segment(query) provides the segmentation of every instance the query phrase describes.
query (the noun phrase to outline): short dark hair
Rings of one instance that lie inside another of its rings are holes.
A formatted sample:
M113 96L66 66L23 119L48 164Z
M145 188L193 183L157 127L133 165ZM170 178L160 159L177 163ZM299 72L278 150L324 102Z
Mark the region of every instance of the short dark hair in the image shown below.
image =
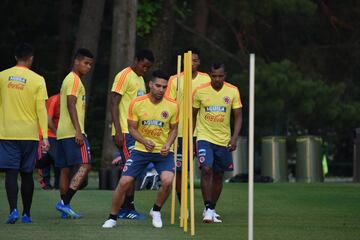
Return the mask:
M94 56L89 49L81 48L77 49L77 50L74 56L74 59L81 59L85 57L92 58L94 58Z
M15 56L17 60L26 60L34 55L34 50L32 46L30 44L26 43L21 43L17 45L15 49Z
M189 47L186 52L191 51L193 55L194 54L195 54L199 56L200 58L200 52L197 48L193 47Z
M154 61L154 56L152 52L153 51L151 51L147 49L141 49L136 52L135 58L138 60L142 60L146 59L153 63Z
M153 81L157 78L159 78L164 79L168 81L169 79L169 75L161 70L156 70L152 72L152 76L151 81L155 82Z
M214 62L211 66L211 70L216 70L222 68L224 71L224 73L226 69L224 64L220 62Z

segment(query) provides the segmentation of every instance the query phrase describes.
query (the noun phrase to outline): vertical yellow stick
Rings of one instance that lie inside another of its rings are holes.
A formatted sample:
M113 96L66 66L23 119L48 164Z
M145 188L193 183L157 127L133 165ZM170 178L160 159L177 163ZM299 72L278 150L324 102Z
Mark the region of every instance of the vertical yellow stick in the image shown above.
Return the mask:
M187 91L187 72L188 64L187 53L185 53L184 56L184 68L183 89L183 145L182 158L183 156L182 165L182 194L181 192L182 199L181 203L182 211L182 218L181 220L184 231L187 231L187 200L188 202L187 193L187 171L188 149L188 138L187 140L188 133L188 129L187 108L188 108L187 103L186 93Z
M174 154L175 172L174 179L172 185L172 189L171 208L171 224L174 224L175 220L175 215L176 197L176 173L177 175L176 168L177 155L178 141L178 137L176 137L174 144ZM179 80L181 69L181 55L178 55L177 62L177 86L176 91L177 89L176 96L176 100L178 104L180 102L179 95Z
M189 154L189 161L190 187L190 215L191 235L194 236L195 234L195 226L194 205L194 171L193 146L193 132L192 111L192 90L193 92L192 85L192 71L190 71L189 75L190 81L188 94L189 102L189 111L188 115L189 121ZM192 54L193 53L189 52L189 60L191 64L192 62Z
M184 223L186 218L186 211L185 202L187 202L187 199L185 195L186 188L187 184L186 179L186 172L185 165L187 153L186 151L187 143L184 134L186 134L186 104L185 94L182 94L182 113L183 111L182 117L183 129L182 156L182 167L181 188L181 201L180 222L180 227L184 227ZM186 88L185 79L187 62L186 55L184 55L184 77L182 83L181 83L183 87L182 89L183 93L185 92Z

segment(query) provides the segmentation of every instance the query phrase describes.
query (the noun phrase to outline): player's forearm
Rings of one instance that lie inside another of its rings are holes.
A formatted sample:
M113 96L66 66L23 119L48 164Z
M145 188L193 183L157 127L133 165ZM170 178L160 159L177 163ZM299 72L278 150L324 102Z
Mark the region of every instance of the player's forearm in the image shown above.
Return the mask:
M75 105L74 103L70 103L68 102L67 106L71 121L73 125L73 126L77 132L82 130L81 129L79 122L78 117L78 116Z
M41 129L43 137L44 138L48 138L48 123L47 112L44 100L37 100L36 103L36 108L39 125Z
M177 125L173 126L170 130L168 139L167 144L169 146L171 146L174 142L177 136L178 132L178 125L176 124Z
M242 124L242 112L241 107L240 109L236 109L234 112L234 124L235 124L232 138L236 137L237 138L240 132Z
M197 108L193 108L192 118L193 124L193 130L192 128L193 132L195 131L197 118L198 112L199 109Z
M122 132L121 127L119 116L119 107L120 97L115 95L112 96L111 107L111 113L112 121L114 125L115 130L117 133L121 133ZM113 94L115 94L114 92Z
M144 137L143 139L143 137L139 132L137 129L138 128L135 128L129 125L129 132L134 139L139 142L145 145L145 141L146 141Z

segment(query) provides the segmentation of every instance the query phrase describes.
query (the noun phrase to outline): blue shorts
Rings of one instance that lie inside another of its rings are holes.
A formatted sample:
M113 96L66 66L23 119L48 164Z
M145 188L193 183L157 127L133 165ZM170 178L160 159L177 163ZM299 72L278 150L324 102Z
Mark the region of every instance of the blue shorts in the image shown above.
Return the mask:
M122 176L130 176L135 178L141 174L147 167L149 163L153 163L155 168L159 175L164 171L174 172L175 168L174 163L174 156L171 151L167 156L163 156L159 153L152 153L133 150L130 157L126 162L125 167L124 165Z
M124 141L123 144L123 148L118 150L121 157L120 169L122 170L125 165L127 159L130 157L131 153L135 146L135 140L132 136L132 135L128 133L124 133L123 136Z
M178 137L178 142L177 155L176 166L176 170L177 172L181 172L182 170L182 145L183 139L182 137ZM196 137L193 137L193 155L195 158L196 154Z
M91 160L90 147L89 143L86 137L84 135L84 144L80 147L75 141L75 137L62 139L58 140L57 144L56 153L55 163L55 167L58 167L63 168L81 164L91 164Z
M31 172L34 170L36 161L38 157L38 151L39 141L31 140L0 140L0 169L16 169L22 172Z
M197 151L198 163L199 167L206 166L211 167L214 171L218 172L225 171L233 171L233 163L232 154L230 150L226 147L214 144L207 141L201 140L197 142Z

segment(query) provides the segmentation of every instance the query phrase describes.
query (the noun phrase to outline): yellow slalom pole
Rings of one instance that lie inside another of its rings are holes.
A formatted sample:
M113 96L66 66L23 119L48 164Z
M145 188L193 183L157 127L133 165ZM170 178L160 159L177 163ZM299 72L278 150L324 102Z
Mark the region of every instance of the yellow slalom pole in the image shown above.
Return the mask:
M186 107L184 95L183 93L182 96L182 110L183 114L182 115L183 131L182 136L183 134L182 151L182 164L181 191L181 197L180 218L180 227L184 227L184 224L186 216L186 212L185 203L188 200L185 198L186 184L186 171L184 166L186 159L187 154L185 150L187 146L187 142L184 135L186 132L186 125L185 127L186 121ZM184 77L182 83L181 83L183 87L182 90L184 94L185 89L185 75L186 75L185 71L185 66L187 66L187 62L185 55L184 56Z
M174 224L175 220L175 215L176 197L176 176L177 172L176 169L177 155L178 141L178 137L176 137L174 144L174 158L175 170L174 179L172 185L172 189L171 208L171 224ZM180 100L179 97L179 80L181 69L181 55L178 55L177 62L177 86L176 91L177 89L176 96L176 100L178 104Z
M188 114L189 122L189 154L189 164L190 184L190 217L191 235L194 236L195 234L195 225L194 204L194 169L193 148L193 132L192 111L192 90L193 92L192 85L192 71L190 71L189 76L190 79L189 84L188 99L189 97L189 110ZM192 54L193 53L189 52L189 60L191 64L192 62Z
M182 195L184 195L184 201L181 203L183 207L183 223L184 231L187 232L188 230L188 174L188 156L189 151L188 147L189 147L188 139L189 128L188 109L189 103L188 105L189 98L188 100L188 95L186 94L189 90L189 62L188 53L185 53L184 60L184 85L183 89L184 103L183 101L184 108L183 117L184 115L183 130L183 165L182 169L183 175L182 174L183 191Z

